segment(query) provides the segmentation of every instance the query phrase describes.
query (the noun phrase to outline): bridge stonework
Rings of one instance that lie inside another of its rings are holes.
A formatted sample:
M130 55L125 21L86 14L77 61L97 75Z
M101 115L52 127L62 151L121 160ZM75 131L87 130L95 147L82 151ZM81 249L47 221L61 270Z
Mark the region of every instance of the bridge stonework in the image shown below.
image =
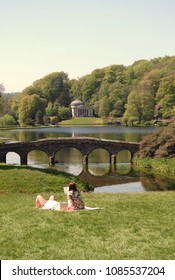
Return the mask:
M6 163L6 156L8 152L14 152L18 154L20 158L20 165L27 165L27 157L30 151L39 150L45 152L48 156L50 165L55 165L55 156L58 151L64 148L74 148L81 152L83 161L83 164L88 165L88 156L93 150L98 149L103 149L109 152L110 157L110 163L115 165L116 161L116 157L117 153L123 150L128 150L131 154L131 162L134 155L139 149L140 144L133 142L128 142L112 140L78 137L79 138L71 137L63 138L50 138L27 142L20 142L0 144L0 162Z

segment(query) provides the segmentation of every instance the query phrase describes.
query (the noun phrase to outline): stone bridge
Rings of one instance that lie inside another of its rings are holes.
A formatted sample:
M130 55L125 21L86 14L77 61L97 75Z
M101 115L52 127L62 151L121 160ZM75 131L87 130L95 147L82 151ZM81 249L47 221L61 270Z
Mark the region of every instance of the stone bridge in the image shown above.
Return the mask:
M50 165L55 165L55 156L58 151L64 148L74 148L78 150L82 155L82 160L83 164L88 165L88 156L93 150L98 149L102 149L106 150L109 154L109 160L110 164L116 164L117 153L123 150L128 150L131 155L131 162L134 155L139 149L140 143L110 140L91 138L77 137L79 138L69 137L64 138L50 138L27 142L20 142L6 143L0 144L0 162L6 163L6 156L8 152L14 152L18 154L20 158L20 165L27 165L27 158L30 151L39 150L45 152L48 156Z

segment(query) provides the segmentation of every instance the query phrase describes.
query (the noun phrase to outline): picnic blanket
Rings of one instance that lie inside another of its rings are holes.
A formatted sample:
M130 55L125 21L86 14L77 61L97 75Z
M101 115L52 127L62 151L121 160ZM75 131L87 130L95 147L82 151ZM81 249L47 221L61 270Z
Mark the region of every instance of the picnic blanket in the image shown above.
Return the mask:
M49 210L53 210L62 211L66 211L70 212L67 210L67 202L58 202L56 206L49 208L47 208L43 207L38 209ZM87 210L85 211L91 210L89 211L96 210L101 210L105 208L94 207L90 207L86 206L85 207L84 209L76 210L73 211L78 211Z
M84 210L101 210L105 208L93 207L95 208L91 207L88 207L86 205Z

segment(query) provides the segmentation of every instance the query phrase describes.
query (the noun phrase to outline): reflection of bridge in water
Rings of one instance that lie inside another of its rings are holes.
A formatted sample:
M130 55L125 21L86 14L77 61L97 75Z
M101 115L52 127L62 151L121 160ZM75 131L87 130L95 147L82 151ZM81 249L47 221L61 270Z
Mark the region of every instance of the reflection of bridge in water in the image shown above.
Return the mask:
M65 138L53 138L37 140L37 141L24 142L6 143L0 144L0 162L6 162L6 156L8 152L13 152L18 154L20 158L20 165L27 165L28 161L28 154L32 151L39 150L45 152L48 156L50 165L55 165L55 156L58 151L64 148L74 148L78 150L82 155L82 161L84 166L88 166L88 157L91 152L96 149L102 149L106 150L109 154L109 164L116 164L117 153L121 151L126 150L130 152L131 156L131 162L134 155L139 149L140 143L109 140L107 140L92 138L76 137L78 138L70 137Z
M85 182L87 182L95 187L102 186L111 185L115 185L129 183L134 183L139 181L139 177L135 175L134 170L133 172L132 166L130 170L127 174L123 174L115 172L114 169L112 172L111 170L107 173L103 175L97 176L94 175L87 170L84 169L78 176L78 178Z

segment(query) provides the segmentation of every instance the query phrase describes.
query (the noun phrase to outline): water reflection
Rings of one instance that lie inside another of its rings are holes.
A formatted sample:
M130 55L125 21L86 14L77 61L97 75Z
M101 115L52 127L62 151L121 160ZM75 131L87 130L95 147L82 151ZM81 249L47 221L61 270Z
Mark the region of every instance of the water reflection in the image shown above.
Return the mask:
M88 170L90 174L97 176L101 176L107 174L108 174L108 173L110 169L110 164L108 163L89 163L88 166Z
M160 191L175 190L175 180L174 180L170 178L163 178L152 175L146 176L142 174L141 175L140 179L142 184L147 191Z
M46 167L49 167L49 163L48 156L45 152L38 150L34 150L30 152L29 151L28 158L28 165L33 166L37 166L41 165Z
M31 141L39 139L54 137L93 137L102 139L121 140L126 141L137 142L141 141L144 136L156 131L160 128L156 127L134 127L112 126L84 126L86 127L78 126L74 127L59 127L37 128L26 128L20 129L4 130L0 130L0 137L8 138L12 141Z
M65 172L70 173L77 176L77 175L81 173L82 169L82 155L77 149L73 148L63 148L56 153L55 157L56 163L55 167L60 171L64 171Z
M88 159L88 171L92 174L99 176L104 175L104 174L108 173L110 166L110 156L108 152L106 150L102 149L95 149L89 154Z
M115 171L110 168L107 173L102 174L102 171L100 175L99 173L93 174L91 173L87 170L82 170L81 174L78 177L82 180L89 183L95 187L99 187L108 185L108 186L121 184L124 183L139 182L139 177L134 171L131 167L130 171L127 174L127 176L117 172L117 168ZM100 164L99 166L99 171L100 169Z
M94 192L99 193L112 193L116 192L119 193L132 192L159 191L175 191L175 181L172 179L164 179L153 176L154 177L141 177L141 181L132 182L128 183L123 183L111 185L107 185L99 187L95 187L94 190Z
M95 193L117 193L140 192L144 192L145 190L146 189L142 186L141 182L135 182L133 183L129 183L116 185L100 187L101 188L97 187L94 190Z

